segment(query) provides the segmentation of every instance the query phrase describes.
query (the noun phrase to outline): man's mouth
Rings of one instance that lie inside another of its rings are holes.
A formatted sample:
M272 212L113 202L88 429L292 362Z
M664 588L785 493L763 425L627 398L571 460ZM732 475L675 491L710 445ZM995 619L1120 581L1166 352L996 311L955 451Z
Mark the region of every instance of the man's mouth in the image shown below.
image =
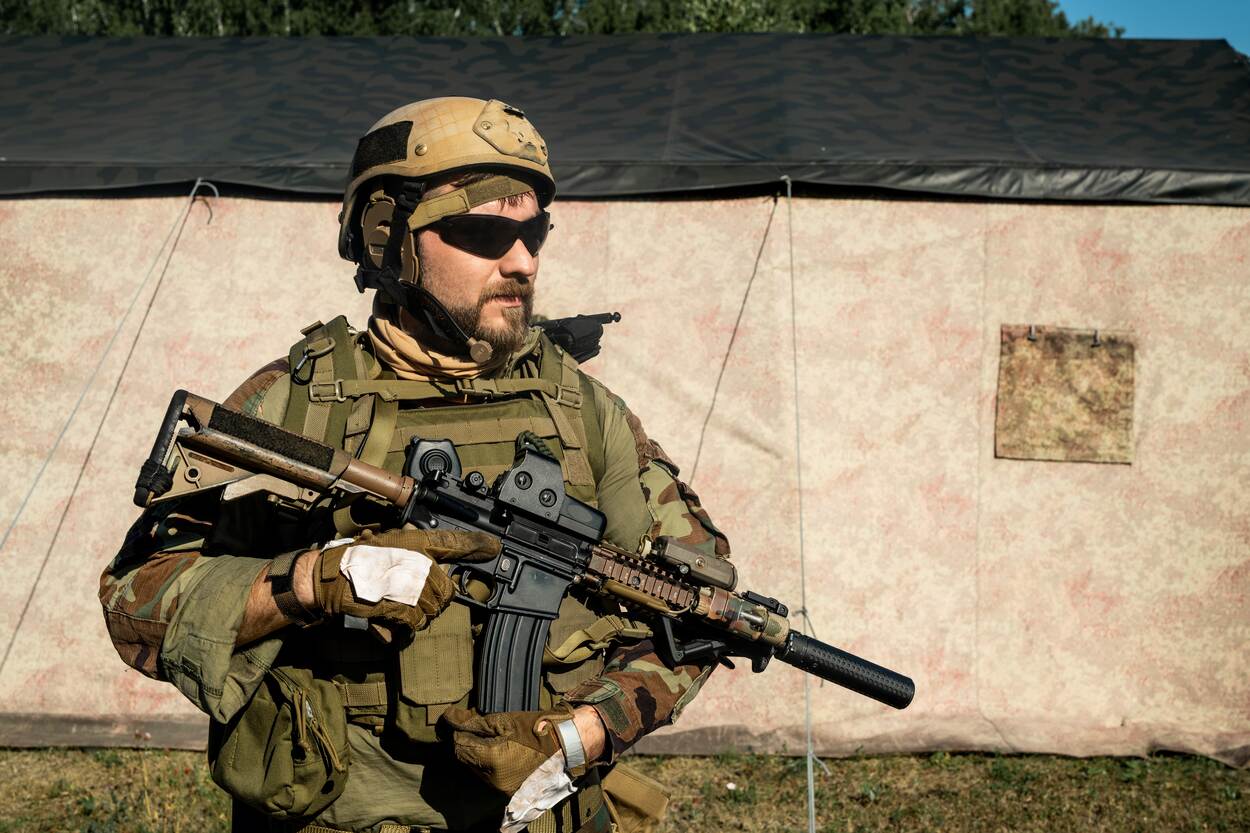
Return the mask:
M500 305L506 307L520 307L523 303L523 299L518 295L495 295L490 298L489 301L497 302Z

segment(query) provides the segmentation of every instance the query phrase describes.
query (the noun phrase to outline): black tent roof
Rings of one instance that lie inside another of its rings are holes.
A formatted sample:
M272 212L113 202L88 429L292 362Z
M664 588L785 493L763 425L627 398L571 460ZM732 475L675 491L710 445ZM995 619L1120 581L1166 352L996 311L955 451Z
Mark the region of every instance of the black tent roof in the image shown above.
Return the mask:
M976 197L1250 204L1250 65L1224 41L927 38L800 35L657 35L547 39L286 38L172 39L0 38L0 195L209 181L325 195L340 192L357 137L382 114L411 99L452 94L500 98L526 109L550 145L561 195L581 197L676 193L771 183L788 174L796 183L875 187Z

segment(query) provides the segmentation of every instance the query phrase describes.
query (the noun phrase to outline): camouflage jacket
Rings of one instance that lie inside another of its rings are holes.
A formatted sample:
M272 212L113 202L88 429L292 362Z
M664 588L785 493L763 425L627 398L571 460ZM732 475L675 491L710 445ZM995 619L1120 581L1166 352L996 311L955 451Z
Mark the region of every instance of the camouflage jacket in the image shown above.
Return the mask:
M122 659L145 675L172 683L212 718L223 723L245 705L282 647L282 631L251 645L236 648L235 643L249 589L273 553L256 550L249 541L223 541L215 534L215 506L162 503L144 512L130 530L119 552L101 576L100 596L109 633ZM637 417L601 383L591 379L604 440L605 470L595 486L599 507L608 518L608 540L634 550L645 536L672 535L717 557L728 558L728 543L703 510L696 494L677 478L677 467L645 433ZM701 686L711 668L687 665L670 670L658 656L651 641L645 639L609 653L603 673L578 685L565 696L571 702L591 703L604 720L613 760L647 733L672 722ZM269 364L244 382L223 404L269 421L280 422L283 398L264 395L290 372L286 359ZM533 372L524 355L508 372L522 375ZM214 617L191 616L186 612L212 605Z

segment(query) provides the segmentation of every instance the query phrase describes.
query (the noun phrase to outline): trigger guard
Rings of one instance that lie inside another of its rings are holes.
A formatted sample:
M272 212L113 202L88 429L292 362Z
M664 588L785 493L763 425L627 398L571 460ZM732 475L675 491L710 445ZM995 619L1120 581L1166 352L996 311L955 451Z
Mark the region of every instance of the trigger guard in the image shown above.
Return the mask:
M473 568L477 565L468 565L456 564L446 569L457 593L457 600L468 606L485 610L489 609L491 600L501 591L493 581L482 580L482 584L490 587L491 592L486 600L480 600L471 593L469 586L469 582L479 575L485 578L493 579L492 575Z

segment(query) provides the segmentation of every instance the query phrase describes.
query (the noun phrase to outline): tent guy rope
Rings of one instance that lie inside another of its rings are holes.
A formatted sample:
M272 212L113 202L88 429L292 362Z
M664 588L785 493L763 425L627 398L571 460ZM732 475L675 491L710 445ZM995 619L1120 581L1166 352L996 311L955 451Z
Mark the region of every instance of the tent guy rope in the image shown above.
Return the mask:
M0 553L25 510L88 393L95 381L163 256L164 262L121 368L115 380L103 413L97 424L91 442L78 470L72 489L58 520L0 662L0 675L5 667L60 534L117 393L149 316L156 297L160 290L193 205L201 188L206 188L219 197L217 186L199 177L189 193L185 204L169 230L146 273L82 387L75 403L63 424L51 448L45 457L22 501L0 540Z
M688 482L693 487L699 464L708 426L717 402L718 395L739 330L752 287L758 274L761 261L776 212L778 200L774 195L773 203L755 259L752 271L745 287L730 338L720 365L712 396L701 427L697 447Z

